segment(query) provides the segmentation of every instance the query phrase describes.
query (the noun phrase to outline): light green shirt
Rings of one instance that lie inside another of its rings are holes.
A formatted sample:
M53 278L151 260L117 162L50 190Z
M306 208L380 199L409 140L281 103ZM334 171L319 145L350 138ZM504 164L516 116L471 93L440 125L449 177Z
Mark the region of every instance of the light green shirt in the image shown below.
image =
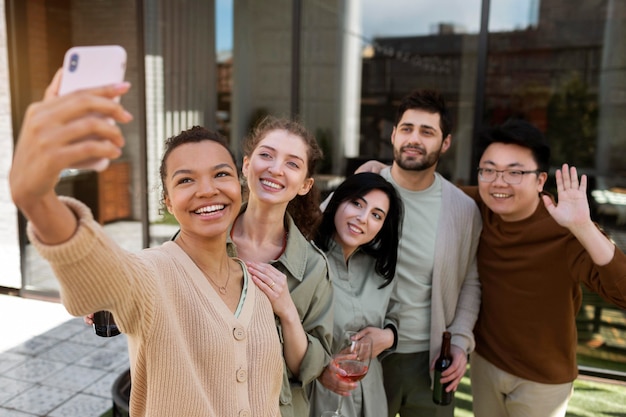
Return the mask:
M402 233L399 245L396 275L396 289L392 294L390 308L398 323L398 342L396 353L410 353L428 351L430 346L431 298L435 243L441 208L442 184L440 176L435 174L433 183L429 188L419 191L413 191L402 188L392 179L390 167L380 172L384 178L393 184L400 195L404 206L404 213Z
M375 259L358 249L345 262L341 246L332 241L326 254L332 278L334 306L333 352L337 351L344 332L348 330L358 331L366 327L384 328L388 304L395 280L383 288L379 288L386 280L375 271ZM387 403L383 385L382 368L378 358L373 358L366 376L358 384L349 397L344 397L342 411L345 416L378 417L387 415ZM335 404L338 398L337 394L328 390L316 381L311 401L310 417L320 417L323 411L331 410L330 405Z

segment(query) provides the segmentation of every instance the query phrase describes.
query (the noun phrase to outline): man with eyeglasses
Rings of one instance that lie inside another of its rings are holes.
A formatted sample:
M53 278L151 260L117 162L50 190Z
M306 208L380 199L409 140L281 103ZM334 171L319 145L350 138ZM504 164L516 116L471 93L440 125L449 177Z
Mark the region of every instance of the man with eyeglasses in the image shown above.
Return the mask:
M565 165L556 172L558 204L543 189L548 177L550 148L543 134L529 122L513 119L500 126L485 130L478 143L481 154L478 170L478 187L463 187L466 192L475 199L481 212L483 225L477 257L482 289L480 313L475 327L476 349L471 355L471 381L475 417L549 417L564 416L577 374L576 352L577 334L575 318L581 305L581 284L622 308L626 308L626 257L591 221L586 192L587 178L583 175L579 181L576 169Z

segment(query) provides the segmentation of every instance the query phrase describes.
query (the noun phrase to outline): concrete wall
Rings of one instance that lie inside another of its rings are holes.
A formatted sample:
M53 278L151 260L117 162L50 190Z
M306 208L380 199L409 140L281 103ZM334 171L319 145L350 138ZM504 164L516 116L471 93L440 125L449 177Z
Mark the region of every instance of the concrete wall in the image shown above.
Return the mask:
M160 219L160 184L159 169L164 140L195 125L201 125L211 129L216 129L217 93L215 38L215 5L213 0L146 0L145 5L145 55L147 158L148 204L150 222Z
M360 84L360 41L358 37L360 21L360 2L356 0L343 1L335 0L323 0L314 2L302 2L300 43L299 118L309 130L315 133L321 130L328 132L332 141L330 154L334 163L333 170L340 172L346 149L351 153L354 146L345 146L345 142L358 144L358 131ZM250 0L237 0L234 4L234 30L232 116L232 136L233 150L240 154L240 142L247 132L256 114L265 112L281 117L291 117L292 49L292 0L269 0L261 2Z

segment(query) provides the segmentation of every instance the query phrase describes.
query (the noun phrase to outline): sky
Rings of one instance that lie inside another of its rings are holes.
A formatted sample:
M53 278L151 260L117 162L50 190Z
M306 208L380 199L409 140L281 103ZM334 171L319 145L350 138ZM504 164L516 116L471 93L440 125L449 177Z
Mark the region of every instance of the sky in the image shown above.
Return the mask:
M449 23L464 28L464 33L477 33L480 26L481 0L356 0L361 2L362 25L362 35L368 39L384 36L424 35L432 33L433 27L439 23ZM539 0L491 0L489 31L508 31L527 27L534 14L531 10L533 4L538 4ZM233 0L216 0L216 14L217 18L216 33L217 51L232 50L233 11ZM316 0L308 0L314 4Z
M216 46L218 52L232 50L233 13L233 0L215 0L216 12Z
M476 33L480 30L481 0L362 0L363 34L369 38L383 36L423 35L432 33L432 26L441 23L450 23L464 28L466 33ZM527 26L531 15L531 4L537 4L538 0L491 0L489 27L490 31L497 31L512 30L516 28L523 28Z

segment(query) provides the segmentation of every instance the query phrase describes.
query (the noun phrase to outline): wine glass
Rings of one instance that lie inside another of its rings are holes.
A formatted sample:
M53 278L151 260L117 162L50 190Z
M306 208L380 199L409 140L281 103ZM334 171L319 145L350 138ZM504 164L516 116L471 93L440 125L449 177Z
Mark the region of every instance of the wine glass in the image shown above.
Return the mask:
M370 363L372 352L372 346L373 342L370 337L365 336L357 340L355 339L357 332L353 331L346 331L343 335L341 343L338 350L333 356L332 361L334 366L344 371L345 375L341 374L337 374L339 378L352 382L356 382L362 379L367 373ZM344 396L340 396L338 406L335 411L325 411L321 417L345 417L341 412Z

